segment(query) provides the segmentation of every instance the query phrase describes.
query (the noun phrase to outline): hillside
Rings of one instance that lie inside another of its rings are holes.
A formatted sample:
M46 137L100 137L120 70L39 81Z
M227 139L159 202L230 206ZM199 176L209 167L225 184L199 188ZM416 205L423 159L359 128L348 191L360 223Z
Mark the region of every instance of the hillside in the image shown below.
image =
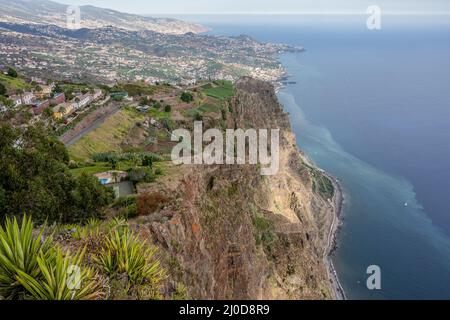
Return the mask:
M81 27L89 29L110 26L135 31L146 30L150 30L162 33L175 34L182 34L190 32L197 33L207 31L204 27L194 23L190 23L174 19L156 18L140 16L92 6L81 6ZM46 24L55 25L62 27L66 27L66 17L67 5L47 0L17 0L13 1L7 0L0 0L0 21L6 22Z

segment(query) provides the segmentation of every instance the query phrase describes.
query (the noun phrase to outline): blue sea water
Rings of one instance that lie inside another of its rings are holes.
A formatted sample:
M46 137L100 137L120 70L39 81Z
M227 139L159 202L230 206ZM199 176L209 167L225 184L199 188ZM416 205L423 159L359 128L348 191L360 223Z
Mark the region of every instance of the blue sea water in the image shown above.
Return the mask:
M278 95L290 117L299 145L315 163L341 180L346 196L343 213L344 223L338 238L338 248L333 259L340 279L349 299L450 299L450 16L419 17L388 17L382 20L382 30L370 31L366 28L366 16L316 16L244 16L208 17L206 22L200 17L182 17L211 25L212 33L230 35L247 34L261 41L280 42L306 47L306 52L280 55L280 59L296 84L287 86ZM369 290L366 285L368 265L378 265L381 269L381 290Z

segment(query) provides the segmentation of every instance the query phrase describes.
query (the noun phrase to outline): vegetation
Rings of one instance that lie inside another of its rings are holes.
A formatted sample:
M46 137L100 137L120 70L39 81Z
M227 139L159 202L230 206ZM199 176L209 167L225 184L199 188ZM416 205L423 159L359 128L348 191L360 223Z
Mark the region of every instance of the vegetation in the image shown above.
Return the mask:
M312 188L314 192L318 192L319 193L326 199L332 199L334 195L334 187L332 182L328 177L321 173L318 173L314 175Z
M16 78L18 77L18 73L17 72L14 68L10 67L9 67L7 71L7 75L12 78Z
M194 99L193 94L190 92L189 92L186 91L181 94L180 99L184 102L189 103L193 101Z
M91 132L87 134L73 145L69 147L69 152L72 159L79 161L88 159L95 154L109 152L117 152L121 151L121 143L135 123L137 121L143 121L143 116L132 110L127 108L128 109L123 109L107 119L102 125Z
M207 87L203 89L203 93L210 97L212 97L221 100L225 100L235 95L235 90L232 82L231 81L221 80L216 80L218 81L214 81L214 87Z
M115 86L111 89L113 91L126 92L131 96L149 95L153 95L156 91L156 87L146 84L145 82L139 81L140 82L129 83L119 84Z
M111 277L117 277L121 275L126 275L128 283L127 289L130 290L132 286L146 285L150 285L153 290L158 291L160 282L165 278L165 273L161 266L159 261L155 257L157 249L148 245L146 242L129 230L122 231L114 230L106 240L101 252L97 260L97 262L103 271Z
M42 299L62 300L95 299L101 295L101 290L95 279L95 275L91 269L83 266L82 262L85 251L81 250L72 256L68 253L64 254L60 248L54 244L50 236L43 240L43 229L40 230L37 236L33 236L33 225L30 218L24 217L20 228L16 219L7 219L4 228L0 226L0 295L8 299ZM70 273L69 266L76 266L79 277L70 283L74 286L68 286Z
M133 159L136 158L142 161L145 159L149 159L154 162L162 161L165 159L164 158L157 154L149 152L122 153L112 152L106 152L102 153L98 153L92 156L92 160L96 162L110 162L111 158L115 158L119 161L128 161ZM146 166L146 164L142 165Z
M11 77L2 73L0 73L0 84L1 84L5 87L7 91L12 92L14 92L18 90L29 90L33 87L31 85L26 83L22 78L16 77Z
M257 212L256 214L254 214L252 219L254 230L254 235L257 245L261 245L265 248L270 250L272 245L276 242L277 236L274 230L272 222Z
M7 92L6 88L1 82L0 85L0 95L3 95L4 96Z
M96 275L92 269L82 266L82 261L85 253L85 249L78 251L74 256L69 253L64 254L60 248L56 247L55 249L50 250L50 255L46 256L42 251L36 258L38 263L40 272L40 277L35 278L23 272L19 271L18 280L28 292L30 297L26 297L40 300L95 300L101 297L103 294L100 284L95 278Z
M167 203L169 199L163 194L158 192L154 192L156 193L147 193L139 195L137 199L137 214L141 216L144 216L152 214L166 203Z
M22 224L20 228L16 219L12 220L8 219L6 221L5 228L0 226L0 295L9 299L14 299L23 297L25 290L21 283L16 281L20 271L32 277L37 277L40 271L36 255L40 252L46 253L50 250L51 242L48 238L42 242L41 241L43 230L34 238L32 236L33 226L30 218L24 217Z
M192 117L196 120L201 120L204 114L207 113L216 113L221 111L221 110L220 106L211 104L204 104L197 108L187 110L184 112L186 116Z
M3 220L7 215L12 213L20 216L25 212L32 216L37 221L42 222L46 220L50 222L56 221L62 223L77 221L84 221L91 217L100 217L102 208L113 200L113 192L100 184L95 177L84 174L78 177L73 176L68 169L69 157L64 145L39 126L33 127L23 130L13 128L9 125L0 125L0 184L0 219Z

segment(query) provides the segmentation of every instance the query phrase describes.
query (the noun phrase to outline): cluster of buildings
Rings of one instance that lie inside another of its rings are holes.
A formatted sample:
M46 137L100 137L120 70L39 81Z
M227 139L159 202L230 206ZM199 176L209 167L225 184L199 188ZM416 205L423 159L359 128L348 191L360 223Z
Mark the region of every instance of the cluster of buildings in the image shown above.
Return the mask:
M80 94L75 96L75 98L70 101L66 101L64 96L64 102L62 98L58 104L54 104L53 110L53 114L55 119L61 119L70 115L74 112L82 109L86 107L95 101L99 100L103 95L102 91L99 89L95 89L93 93Z
M29 106L29 112L34 115L37 116L41 115L47 108L52 108L52 112L55 119L61 119L68 116L78 110L85 108L93 102L99 100L103 95L102 90L96 88L93 92L85 93L76 93L74 98L68 102L64 93L55 93L53 92L55 85L51 84L49 85L45 85L39 86L43 89L38 92L32 91L10 96L8 99L12 101L12 107L17 108L20 106ZM0 106L0 111L6 111L5 106Z
M113 84L117 81L132 81L143 80L148 83L165 82L173 84L192 85L196 79L236 79L243 75L249 75L259 79L275 81L284 74L277 59L278 53L297 51L301 49L280 44L260 43L248 37L222 37L195 35L191 34L178 36L155 33L138 33L115 29L111 27L92 30L82 37L73 38L46 26L33 26L33 33L27 29L18 31L14 28L0 28L0 60L6 65L15 65L28 74L39 76L44 71L54 79L82 82ZM41 34L49 35L44 38Z

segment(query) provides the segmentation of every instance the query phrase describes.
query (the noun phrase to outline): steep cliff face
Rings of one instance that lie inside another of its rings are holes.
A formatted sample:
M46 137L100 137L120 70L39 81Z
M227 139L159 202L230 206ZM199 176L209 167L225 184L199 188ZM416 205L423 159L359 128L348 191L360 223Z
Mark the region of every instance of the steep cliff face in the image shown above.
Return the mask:
M173 291L178 283L183 283L187 289L188 296L195 299L329 299L333 296L324 259L328 244L328 234L334 215L331 199L332 195L326 189L318 187L324 177L321 172L308 165L296 146L295 138L290 128L289 119L278 102L273 87L269 84L245 77L236 84L237 93L230 104L231 113L226 121L229 128L255 128L280 129L280 170L276 176L261 176L258 166L246 165L197 165L176 167L175 172L158 185L149 188L144 192L165 194L168 198L164 208L148 216L140 217L135 221L142 233L151 239L159 248L164 262L170 274L166 287L167 292Z

